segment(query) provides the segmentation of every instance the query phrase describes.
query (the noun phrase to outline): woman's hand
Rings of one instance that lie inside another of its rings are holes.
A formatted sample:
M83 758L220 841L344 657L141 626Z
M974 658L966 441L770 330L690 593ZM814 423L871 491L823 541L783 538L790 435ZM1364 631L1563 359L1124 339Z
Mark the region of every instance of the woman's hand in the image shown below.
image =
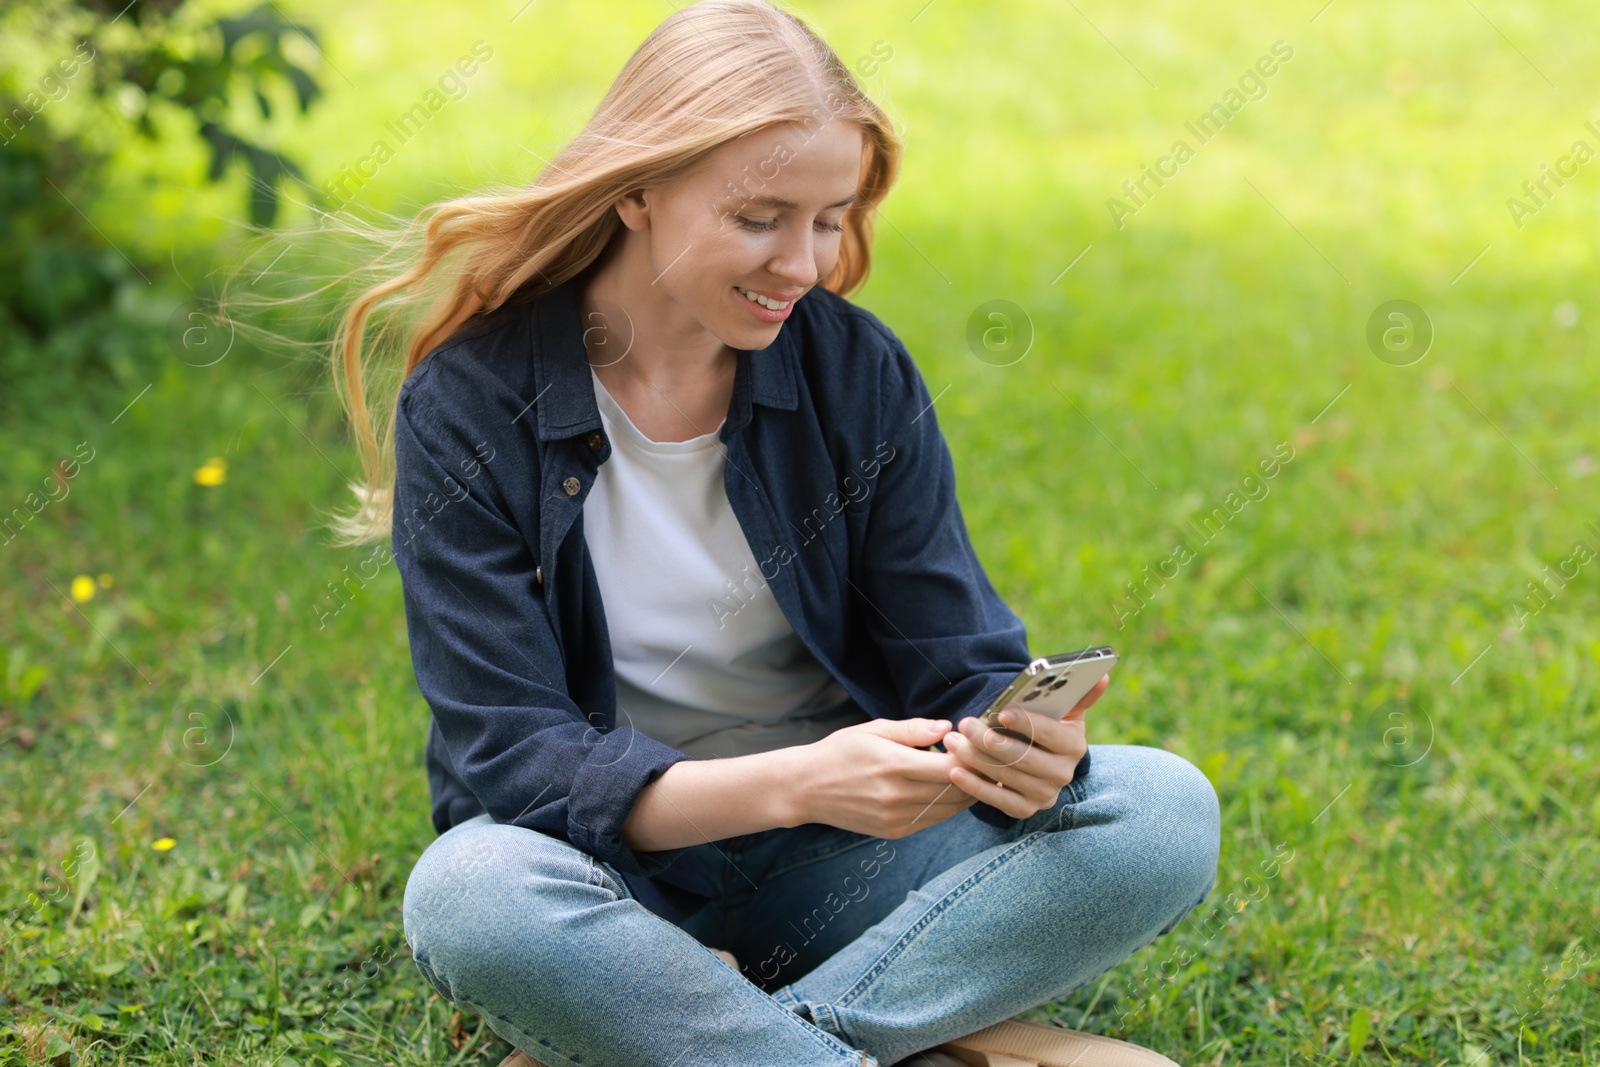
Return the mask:
M1029 740L1017 740L990 727L976 716L961 720L959 730L951 730L943 737L944 747L958 762L949 772L950 781L972 797L1013 816L1025 818L1056 803L1060 789L1071 782L1077 764L1087 750L1084 718L1086 710L1107 690L1110 681L1107 675L1061 720L1014 704L1003 710L1001 725Z
M796 790L791 826L814 821L880 838L897 839L938 823L975 803L977 798L953 786L950 775L956 759L949 754L921 750L951 732L950 722L940 719L875 720L842 728L813 743L794 747L798 771L783 782Z

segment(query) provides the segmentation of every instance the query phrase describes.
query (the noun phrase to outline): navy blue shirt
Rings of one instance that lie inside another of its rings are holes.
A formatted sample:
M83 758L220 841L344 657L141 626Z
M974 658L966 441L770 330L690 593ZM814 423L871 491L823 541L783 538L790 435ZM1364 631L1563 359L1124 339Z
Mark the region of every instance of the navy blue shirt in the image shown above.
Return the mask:
M416 681L433 714L425 755L436 832L479 814L561 838L615 867L646 907L672 919L690 913L709 888L681 849L634 851L620 831L641 789L687 754L618 721L612 655L596 575L582 532L584 499L611 450L593 394L578 296L587 271L538 297L520 297L473 319L425 356L401 387L395 425L396 481L392 549L399 570ZM738 352L730 407L721 430L727 498L782 612L806 647L871 718L960 718L980 713L1030 660L1024 624L996 592L974 553L957 500L953 465L927 386L905 347L877 316L818 286L801 297L771 346ZM968 809L977 819L1008 828L1019 820L980 801Z

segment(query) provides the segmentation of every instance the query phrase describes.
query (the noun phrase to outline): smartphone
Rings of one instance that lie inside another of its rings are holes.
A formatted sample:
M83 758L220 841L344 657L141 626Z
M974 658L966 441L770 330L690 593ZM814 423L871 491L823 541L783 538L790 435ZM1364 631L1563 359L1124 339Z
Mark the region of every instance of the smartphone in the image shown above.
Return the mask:
M997 695L980 717L992 728L1008 736L1027 741L1029 736L998 724L998 716L1005 708L1015 705L1063 719L1118 662L1118 655L1110 645L1092 648L1034 659L1006 688ZM931 751L945 751L940 742L925 747Z

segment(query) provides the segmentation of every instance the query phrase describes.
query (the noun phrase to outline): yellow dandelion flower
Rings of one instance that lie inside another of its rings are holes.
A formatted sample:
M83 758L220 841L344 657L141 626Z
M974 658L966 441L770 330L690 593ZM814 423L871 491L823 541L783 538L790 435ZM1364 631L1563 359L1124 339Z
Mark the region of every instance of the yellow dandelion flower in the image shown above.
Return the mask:
M225 480L226 474L226 461L220 457L212 457L194 471L194 480L196 484L204 486L214 486L222 484Z
M102 572L97 577L98 584L102 588L109 588L113 583L113 577L111 574Z
M90 600L95 594L96 587L93 579L87 575L77 575L71 582L70 593L73 600L80 603Z
M159 851L168 851L175 847L176 843L175 839L168 837L164 837L152 842L151 847Z

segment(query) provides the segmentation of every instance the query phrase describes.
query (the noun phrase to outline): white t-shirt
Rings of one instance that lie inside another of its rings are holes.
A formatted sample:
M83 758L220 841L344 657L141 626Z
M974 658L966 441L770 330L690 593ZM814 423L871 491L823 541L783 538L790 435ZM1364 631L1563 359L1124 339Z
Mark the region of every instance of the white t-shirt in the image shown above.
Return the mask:
M682 442L655 442L636 427L590 367L597 403L612 449L584 503L583 530L601 592L617 683L618 721L696 758L731 757L813 742L841 727L871 719L861 708L845 709L850 696L804 646L778 606L728 501L724 484L725 450L718 438L720 428Z

